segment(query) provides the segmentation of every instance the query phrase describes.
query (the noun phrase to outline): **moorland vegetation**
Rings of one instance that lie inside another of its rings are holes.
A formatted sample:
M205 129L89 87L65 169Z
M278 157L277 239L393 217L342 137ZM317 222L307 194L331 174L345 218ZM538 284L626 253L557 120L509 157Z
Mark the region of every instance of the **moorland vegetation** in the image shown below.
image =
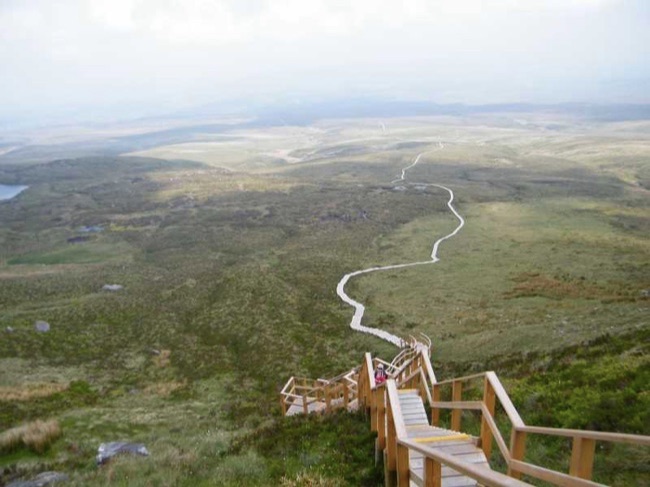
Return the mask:
M525 421L532 424L650 434L649 316L650 292L650 125L646 122L606 122L530 113L526 125L504 113L492 116L390 119L380 131L376 120L331 120L303 127L231 128L227 138L208 133L136 153L25 162L0 159L0 183L28 185L30 189L0 204L0 427L0 483L46 470L66 471L73 485L381 485L381 469L374 466L373 441L362 415L281 419L277 392L289 376L328 377L358 364L365 351L389 359L397 351L389 344L351 331L347 325L353 313L336 298L336 283L345 273L365 267L427 259L433 241L456 226L444 191L415 183L441 183L455 190L457 208L467 221L462 233L440 248L438 264L370 275L350 281L347 293L367 306L365 323L404 336L422 331L433 339L433 361L440 379L487 368L499 372ZM638 485L647 474L647 453L625 449L601 452L595 479L615 485ZM100 442L127 440L147 444L149 458L120 458L98 469L94 460ZM566 456L566 444L538 444L530 449L531 458L553 466ZM423 161L409 174L411 184L390 184L420 151ZM44 435L40 442L28 442L30 427ZM36 332L35 321L49 322L50 332ZM106 283L123 286L115 291L103 289Z

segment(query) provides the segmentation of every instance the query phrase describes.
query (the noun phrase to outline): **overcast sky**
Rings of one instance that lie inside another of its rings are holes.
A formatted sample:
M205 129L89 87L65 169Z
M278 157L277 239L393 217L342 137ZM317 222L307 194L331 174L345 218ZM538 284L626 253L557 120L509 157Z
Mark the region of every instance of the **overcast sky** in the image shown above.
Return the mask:
M78 110L155 111L234 99L268 100L333 96L375 95L446 102L485 103L505 101L553 101L650 102L650 0L167 0L0 0L0 108L2 117Z

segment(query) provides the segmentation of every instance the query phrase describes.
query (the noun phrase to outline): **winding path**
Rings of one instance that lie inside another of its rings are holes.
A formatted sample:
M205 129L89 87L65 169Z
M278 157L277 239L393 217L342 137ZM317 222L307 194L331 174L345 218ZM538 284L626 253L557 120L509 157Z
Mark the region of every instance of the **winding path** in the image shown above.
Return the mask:
M345 286L352 277L373 272L397 269L416 266L433 264L439 261L438 252L439 245L446 240L456 235L464 225L465 221L453 206L454 194L452 190L442 185L417 183L421 185L438 187L449 193L448 207L458 220L459 224L452 232L438 239L433 246L430 260L385 266L378 266L352 272L344 275L337 285L337 294L344 302L355 308L355 312L349 326L354 330L365 333L371 334L391 343L398 347L403 347L403 340L395 335L383 330L362 325L361 323L365 310L364 305L353 299L345 292ZM411 164L403 168L400 178L391 182L406 181L406 172L417 165L420 159L425 154L424 152L417 155ZM443 144L439 142L439 150L444 148Z

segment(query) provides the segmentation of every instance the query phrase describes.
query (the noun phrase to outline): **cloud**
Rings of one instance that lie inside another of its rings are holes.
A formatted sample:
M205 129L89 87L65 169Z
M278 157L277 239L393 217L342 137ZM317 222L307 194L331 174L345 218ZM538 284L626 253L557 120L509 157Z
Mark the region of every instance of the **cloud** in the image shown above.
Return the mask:
M650 75L647 61L650 38L647 27L650 11L645 0L176 0L0 0L0 63L4 68L0 81L0 105L13 107L79 103L132 104L139 99L161 104L180 99L199 102L228 97L260 97L297 92L369 93L375 90L438 99L443 93L454 93L455 101L496 98L517 100L534 97L578 98L588 91L583 87L609 78Z
M364 0L346 1L324 0L193 0L183 1L161 0L90 0L78 3L80 10L86 5L91 19L102 27L137 33L144 36L154 36L159 40L180 43L195 43L221 45L239 42L252 42L260 40L294 41L323 35L349 37L368 29L372 30L401 27L411 24L443 24L460 20L464 17L500 15L515 12L581 12L600 9L614 0L465 0L443 1L419 0Z

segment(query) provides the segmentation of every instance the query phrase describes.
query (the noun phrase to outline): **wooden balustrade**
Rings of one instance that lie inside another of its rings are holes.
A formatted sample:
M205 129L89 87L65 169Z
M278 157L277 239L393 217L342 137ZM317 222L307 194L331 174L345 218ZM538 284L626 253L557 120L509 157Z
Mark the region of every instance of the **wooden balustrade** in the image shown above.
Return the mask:
M318 400L325 400L327 412L336 407L347 407L353 398L358 398L360 408L370 414L371 428L377 432L377 448L385 453L385 467L388 478L395 477L399 485L409 485L409 449L424 454L424 486L440 486L442 465L447 466L487 486L509 487L529 485L519 481L523 474L558 486L581 487L601 485L591 481L596 445L598 441L650 446L650 437L637 435L529 426L524 423L496 374L491 371L438 382L429 358L428 348L416 346L401 351L390 364L366 353L360 367L329 381L292 377L283 388L281 403L283 414L299 399L302 403L303 411L307 412L310 404ZM489 460L495 443L507 466L507 475L460 461L452 456L425 448L416 442L407 440L397 392L400 388L416 389L431 408L431 425L439 426L441 410L451 410L450 424L451 430L462 431L462 412L471 410L480 412L480 447ZM528 463L524 460L527 442L531 435L565 437L573 442L568 474ZM511 427L509 444L505 441L497 424L497 404L504 413ZM475 389L466 384L481 381L482 400L463 400L466 391ZM388 372L389 380L382 384L377 384L374 376L375 368L382 363ZM452 388L446 396L451 400L441 400L443 388Z
M452 411L451 429L460 430L460 415L463 410L481 410L481 444L484 454L489 458L494 439L500 452L508 467L508 476L518 479L524 474L560 486L574 487L602 485L591 481L596 441L602 441L650 446L650 437L637 435L580 430L550 428L525 425L496 374L491 371L432 384L432 423L437 424L439 420L439 409L448 409ZM532 434L566 437L572 439L572 451L568 474L524 462L527 438ZM483 379L483 400L479 402L475 401L462 401L463 384L478 379ZM497 400L505 413L511 425L511 438L509 448L497 426L495 416ZM452 401L440 401L441 390L442 386L451 386Z

